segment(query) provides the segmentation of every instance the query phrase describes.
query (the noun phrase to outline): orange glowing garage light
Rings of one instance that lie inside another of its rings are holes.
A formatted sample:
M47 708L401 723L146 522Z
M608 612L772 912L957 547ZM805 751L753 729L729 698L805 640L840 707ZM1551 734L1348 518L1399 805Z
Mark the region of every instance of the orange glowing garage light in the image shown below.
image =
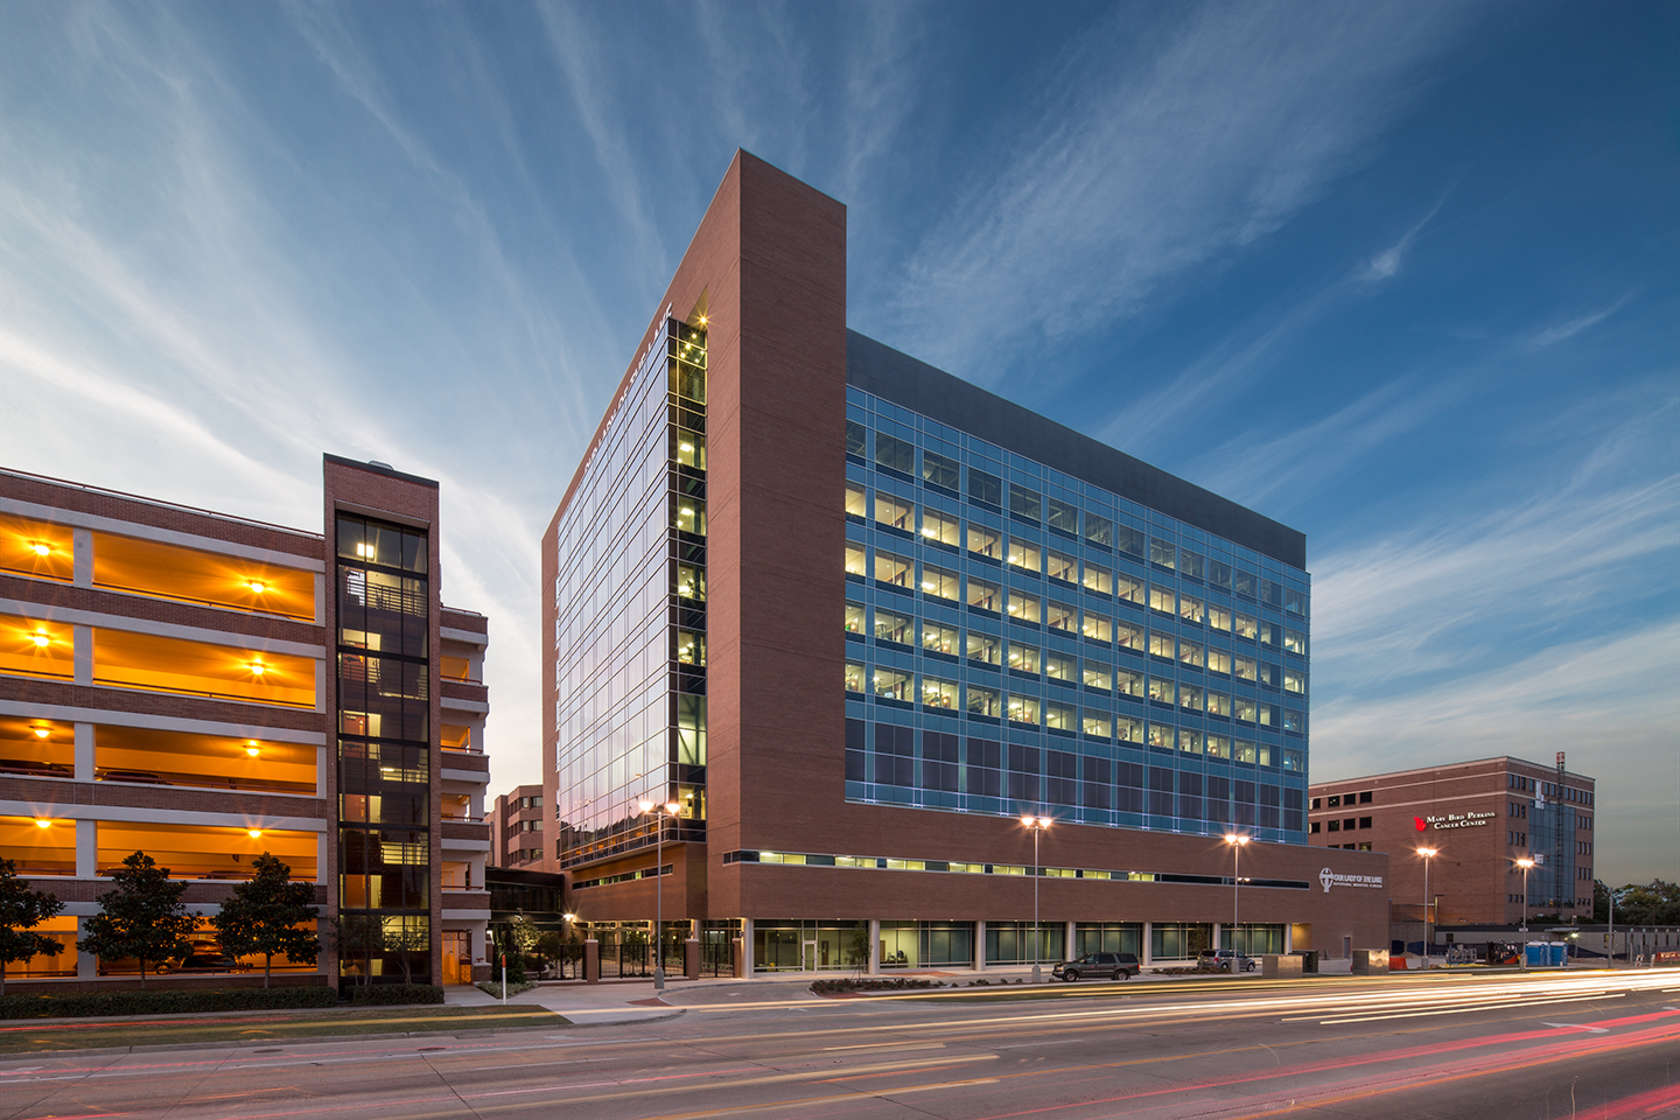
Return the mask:
M29 542L29 549L36 555L42 557L50 556L53 550L51 545L44 541L37 540Z
M53 822L47 818L37 818L35 822L38 828L45 829L49 828Z
M263 581L254 579L246 581L246 585L250 591L256 594L262 594L267 590L267 586Z
M251 661L248 667L253 676L260 677L264 675L266 671L266 665L259 659Z
M41 648L47 647L51 642L50 636L44 631L37 631L29 636L34 645Z
M260 753L260 744L255 740L247 740L244 749L245 753L251 757L257 757Z
M51 734L51 730L50 726L44 725L37 725L32 728L33 733L37 738L44 739L48 738Z
M262 830L258 828L247 829L248 834L252 839L256 839L260 838L262 834Z

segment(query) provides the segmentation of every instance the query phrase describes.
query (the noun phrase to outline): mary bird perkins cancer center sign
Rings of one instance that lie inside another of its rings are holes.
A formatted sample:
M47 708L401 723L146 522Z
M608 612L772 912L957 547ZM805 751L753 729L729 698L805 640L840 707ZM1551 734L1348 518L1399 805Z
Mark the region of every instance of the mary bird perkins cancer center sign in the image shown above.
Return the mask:
M1496 814L1490 811L1483 812L1474 810L1461 813L1449 813L1441 815L1413 816L1415 830L1420 832L1430 829L1443 830L1487 826L1492 822Z

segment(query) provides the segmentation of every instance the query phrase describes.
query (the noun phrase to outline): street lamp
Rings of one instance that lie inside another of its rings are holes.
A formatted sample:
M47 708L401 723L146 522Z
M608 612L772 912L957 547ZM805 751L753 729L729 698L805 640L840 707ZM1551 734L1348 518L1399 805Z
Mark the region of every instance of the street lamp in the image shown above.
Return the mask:
M1535 859L1528 857L1520 857L1515 861L1517 866L1523 871L1522 911L1522 919L1520 927L1520 931L1526 934L1528 930L1527 923L1528 891L1527 887L1529 870L1535 866Z
M1041 984L1042 976L1040 960L1041 950L1041 935L1039 927L1039 912L1038 881L1040 876L1039 855L1039 846L1040 836L1052 823L1052 818L1027 814L1020 818L1021 824L1032 831L1034 842L1034 859L1032 871L1033 883L1033 960L1032 983Z
M1251 841L1252 837L1244 834L1228 833L1222 838L1232 848L1233 856L1233 919L1230 938L1232 954L1231 970L1234 975L1237 971L1237 956L1236 941L1239 927L1240 851Z
M1424 934L1423 945L1424 967L1429 968L1430 945L1429 880L1430 860L1440 852L1438 848L1423 846L1416 849L1418 854L1424 859L1424 902L1423 925Z
M656 824L656 863L655 870L656 892L656 917L654 943L655 958L654 987L657 992L665 989L665 976L663 968L662 935L662 849L663 823L666 816L675 818L681 809L677 802L667 802L660 806L649 800L641 800L639 806L643 814L654 813Z

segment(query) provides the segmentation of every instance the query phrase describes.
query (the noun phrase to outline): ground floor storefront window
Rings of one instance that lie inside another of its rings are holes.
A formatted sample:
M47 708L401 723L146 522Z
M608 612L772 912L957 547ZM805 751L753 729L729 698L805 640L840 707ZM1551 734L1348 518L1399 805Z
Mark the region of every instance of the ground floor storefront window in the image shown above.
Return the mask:
M985 964L990 965L1009 965L1058 962L1064 959L1066 927L1064 923L1040 923L1035 936L1032 922L988 922L986 926Z
M947 966L972 967L974 962L974 923L949 922L881 921L880 925L879 960L881 969Z
M1154 923L1150 930L1151 950L1150 955L1153 961L1192 959L1203 951L1212 948L1212 923Z
M867 923L863 921L829 924L795 921L757 920L753 923L754 969L761 972L816 971L867 968L869 953Z
M1102 952L1130 953L1142 959L1142 923L1138 922L1123 923L1079 923L1076 929L1076 938L1073 956L1082 956L1089 953Z
M1233 948L1240 954L1251 956L1270 954L1281 954L1284 950L1284 926L1280 924L1245 924L1235 927L1233 944L1233 929L1228 925L1222 928L1221 948Z

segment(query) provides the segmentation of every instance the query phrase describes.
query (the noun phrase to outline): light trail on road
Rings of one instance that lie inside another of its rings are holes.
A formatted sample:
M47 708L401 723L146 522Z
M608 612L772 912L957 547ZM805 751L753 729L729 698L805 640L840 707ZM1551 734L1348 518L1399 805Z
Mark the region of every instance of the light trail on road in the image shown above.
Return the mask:
M1315 1106L1362 1116L1401 1115L1426 1096L1522 1091L1568 1072L1604 1107L1625 1099L1628 1119L1654 1114L1673 1078L1656 1067L1680 1046L1680 1009L1668 1005L1675 974L1603 972L1562 975L1223 985L1218 990L1074 989L1065 997L967 1003L895 999L798 1001L799 1013L734 1003L690 1008L677 1019L583 1032L536 1032L472 1038L437 1036L384 1042L255 1044L259 1048L149 1055L29 1055L0 1063L3 1120L63 1120L72 1115L109 1120L324 1120L352 1113L366 1120L444 1120L462 1116L548 1116L560 1104L591 1120L637 1120L759 1115L868 1120L916 1111L953 1120L1038 1116L1062 1120L1112 1120L1117 1116L1270 1116ZM1500 1114L1466 1108L1460 1115L1477 1120ZM1615 1071L1627 1084L1598 1084Z

